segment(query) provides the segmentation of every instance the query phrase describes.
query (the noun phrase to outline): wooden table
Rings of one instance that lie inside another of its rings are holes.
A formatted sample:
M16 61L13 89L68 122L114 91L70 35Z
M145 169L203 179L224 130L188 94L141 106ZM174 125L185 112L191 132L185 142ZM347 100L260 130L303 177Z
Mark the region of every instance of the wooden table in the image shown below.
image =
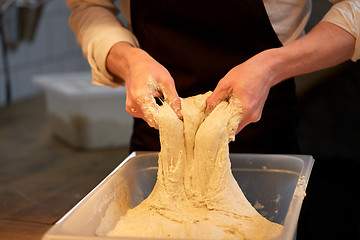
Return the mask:
M59 219L90 191L128 155L128 147L105 150L78 150L70 147L60 141L53 138L45 109L44 96L38 96L9 106L0 108L0 239L41 239L42 235Z

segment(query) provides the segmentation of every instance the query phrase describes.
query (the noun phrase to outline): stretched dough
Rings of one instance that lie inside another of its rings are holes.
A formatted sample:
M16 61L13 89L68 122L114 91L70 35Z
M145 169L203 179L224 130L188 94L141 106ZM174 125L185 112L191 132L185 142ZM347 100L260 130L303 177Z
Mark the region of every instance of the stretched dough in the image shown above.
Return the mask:
M210 93L187 98L182 100L182 107L183 121L179 120L168 104L164 103L159 109L159 115L157 119L160 133L161 149L158 162L159 166L157 180L154 189L147 199L133 209L129 209L116 225L114 229L108 232L107 236L138 237L193 239L269 239L280 234L282 226L267 220L258 213L246 199L231 172L228 148L228 142L234 139L234 135L241 117L241 109L231 102L221 102L208 117L205 113L206 100Z

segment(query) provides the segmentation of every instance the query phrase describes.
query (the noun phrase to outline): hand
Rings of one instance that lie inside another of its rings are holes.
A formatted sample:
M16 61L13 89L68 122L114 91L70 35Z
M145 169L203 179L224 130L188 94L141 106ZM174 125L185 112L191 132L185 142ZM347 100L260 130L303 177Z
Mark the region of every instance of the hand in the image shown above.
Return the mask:
M128 43L123 42L119 42L112 47L107 58L107 67L109 71L125 80L126 84L126 110L135 117L144 119L151 127L158 128L157 122L158 106L155 101L155 97L163 97L163 100L170 105L179 118L182 118L181 111L181 101L176 91L174 81L167 69L160 64L142 49L136 48Z
M284 79L330 67L350 59L354 55L356 39L352 34L341 28L331 23L325 22L319 22L309 33L289 44L279 48L271 49L262 52L230 70L223 79L220 80L217 87L207 100L207 106L210 112L221 101L228 98L233 98L242 105L243 113L243 119L240 123L238 128L237 133L245 127L249 123L258 121L261 117L262 110L270 88Z
M244 128L248 124L252 122L257 122L261 117L262 111L270 89L277 76L276 72L273 67L275 62L271 55L272 50L267 50L251 58L245 62L231 69L219 82L213 93L207 98L207 108L210 113L221 101L229 99L233 100L234 104L238 104L242 109L242 120L239 125L236 134Z

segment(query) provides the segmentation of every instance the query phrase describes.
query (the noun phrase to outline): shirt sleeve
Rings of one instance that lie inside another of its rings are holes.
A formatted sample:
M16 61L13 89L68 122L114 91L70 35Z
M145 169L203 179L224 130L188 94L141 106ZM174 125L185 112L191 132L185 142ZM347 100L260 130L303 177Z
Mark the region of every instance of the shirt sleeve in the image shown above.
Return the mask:
M327 13L322 20L328 22L332 23L340 27L348 32L354 36L356 40L354 53L351 59L353 61L357 61L360 57L360 0L331 0L329 1L335 4L332 7Z
M125 41L130 43L135 46L139 46L136 37L126 28L122 24L117 17L119 10L115 5L113 0L67 0L67 5L71 12L69 23L71 29L74 33L78 42L81 46L84 56L88 61L91 68L92 78L93 84L100 85L106 85L111 87L115 87L123 85L124 81L114 76L106 70L106 59L109 51L114 44L120 41Z

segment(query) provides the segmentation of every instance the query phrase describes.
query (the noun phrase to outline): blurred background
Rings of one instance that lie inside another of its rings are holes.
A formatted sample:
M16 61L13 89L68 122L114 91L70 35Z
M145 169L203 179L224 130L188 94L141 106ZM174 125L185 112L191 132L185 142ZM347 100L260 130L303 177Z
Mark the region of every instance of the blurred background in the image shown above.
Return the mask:
M39 238L47 228L62 216L128 155L128 141L131 130L131 120L128 114L123 111L124 103L124 93L122 89L96 88L90 84L90 69L68 25L69 12L65 0L21 1L0 1L1 7L0 89L0 238L12 239L31 229L30 239ZM360 158L357 150L360 146L360 63L354 63L349 61L333 68L302 76L296 77L299 106L300 123L298 133L302 153L314 156L315 163L308 187L302 210L298 228L298 239L360 239L360 211L357 205L357 198L360 194L360 181L357 175L360 168ZM84 119L77 112L89 113L96 104L90 99L99 99L95 92L101 92L102 96L114 97L112 101L116 104L95 116ZM315 0L313 4L313 13L306 29L310 30L332 5L326 0ZM70 114L71 127L67 125L55 114ZM48 188L41 188L44 177L53 180L48 182ZM79 98L73 96L85 92L90 98ZM110 112L113 113L111 120L100 118ZM48 79L55 79L61 86L49 84ZM59 112L51 112L49 108L61 106ZM74 99L75 103L64 103L65 99ZM111 137L114 128L122 130ZM64 179L70 180L64 188ZM71 133L67 133L65 128L70 128ZM69 106L66 110L62 105Z
M32 76L39 74L87 70L89 70L88 64L82 56L81 49L77 44L71 31L68 26L69 11L67 8L65 0L34 1L19 1L24 7L20 8L19 3L13 4L2 14L2 27L8 54L7 59L1 56L0 63L0 106L6 106L6 90L4 61L7 61L11 81L10 84L11 103L17 102L39 93L40 89L32 83ZM4 50L2 47L1 52L2 56Z

